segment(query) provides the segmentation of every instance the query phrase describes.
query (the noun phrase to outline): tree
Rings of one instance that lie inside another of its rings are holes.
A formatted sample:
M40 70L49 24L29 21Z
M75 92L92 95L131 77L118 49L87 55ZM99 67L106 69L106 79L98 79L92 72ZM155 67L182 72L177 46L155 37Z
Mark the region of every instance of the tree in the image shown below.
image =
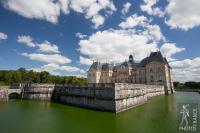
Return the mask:
M46 71L42 71L40 74L40 83L50 83L50 74L47 72Z
M8 85L14 83L28 82L31 83L46 83L63 84L72 84L83 85L87 84L87 79L85 78L81 78L73 76L58 76L52 75L49 73L45 71L41 72L36 72L31 70L29 71L24 68L21 68L17 70L0 70L0 85Z

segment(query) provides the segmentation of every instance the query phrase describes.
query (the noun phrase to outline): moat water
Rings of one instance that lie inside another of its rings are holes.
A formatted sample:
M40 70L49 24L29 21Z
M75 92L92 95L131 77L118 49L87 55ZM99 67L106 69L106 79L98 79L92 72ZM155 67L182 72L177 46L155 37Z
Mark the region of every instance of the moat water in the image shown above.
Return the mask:
M31 101L26 101L14 100L7 103L0 102L0 133L176 133L177 131L177 118L176 109L177 103L187 102L191 102L200 103L200 96L198 93L188 92L177 92L173 95L165 96L159 96L154 98L147 103L121 113L117 114L102 112L75 107L59 104L47 102Z

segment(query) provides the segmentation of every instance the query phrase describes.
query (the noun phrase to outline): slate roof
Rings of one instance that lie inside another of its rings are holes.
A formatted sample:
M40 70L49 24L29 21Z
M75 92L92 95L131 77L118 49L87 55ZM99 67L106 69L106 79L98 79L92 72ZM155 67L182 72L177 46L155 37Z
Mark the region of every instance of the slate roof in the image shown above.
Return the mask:
M144 58L139 64L140 67L142 67L149 63L153 61L156 61L167 64L168 65L169 65L166 58L163 57L160 51L156 51L158 52L152 52L149 57Z
M100 70L102 67L101 63L99 62L94 62L91 66L89 70L94 69L96 70Z
M117 71L117 68L123 65L127 67L127 66L136 67L143 67L147 64L153 61L157 61L168 65L170 67L168 63L166 58L162 56L161 52L159 51L155 52L151 52L150 56L143 59L140 63L130 62L131 61L126 61L121 64L115 66L112 64L107 63L103 64L102 64L99 62L95 62L91 65L90 70L92 69L99 70L103 70L105 71L110 70Z
M106 71L109 70L113 70L113 64L110 64L106 63L102 65L102 70Z

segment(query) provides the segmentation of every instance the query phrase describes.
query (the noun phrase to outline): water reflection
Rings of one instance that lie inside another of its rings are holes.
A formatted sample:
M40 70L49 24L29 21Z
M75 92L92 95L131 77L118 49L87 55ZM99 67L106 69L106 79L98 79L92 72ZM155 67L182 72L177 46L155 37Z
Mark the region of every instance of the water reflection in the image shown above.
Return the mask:
M121 113L117 114L118 115L111 113L94 111L60 104L46 102L32 101L14 101L7 103L0 103L0 128L2 133L12 133L10 132L21 133L61 133L65 132L74 133L134 133L176 133L176 103L185 100L185 101L192 100L199 101L200 97L198 93L187 93L181 92L174 95L165 96L161 96L154 98L145 104Z

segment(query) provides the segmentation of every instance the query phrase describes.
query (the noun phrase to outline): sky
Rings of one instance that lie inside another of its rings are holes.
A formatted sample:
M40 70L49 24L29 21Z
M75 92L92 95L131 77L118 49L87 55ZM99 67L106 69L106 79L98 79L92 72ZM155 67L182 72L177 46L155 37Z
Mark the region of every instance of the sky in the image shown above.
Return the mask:
M89 67L93 61L119 63L125 61L131 53L134 57L134 61L138 62L149 55L152 51L160 50L167 59L172 69L172 74L173 80L182 82L189 81L200 81L200 8L200 0L120 0L42 0L38 1L34 0L0 0L0 70L15 70L23 66L26 70L43 71L47 71L54 75L75 76L86 76Z

